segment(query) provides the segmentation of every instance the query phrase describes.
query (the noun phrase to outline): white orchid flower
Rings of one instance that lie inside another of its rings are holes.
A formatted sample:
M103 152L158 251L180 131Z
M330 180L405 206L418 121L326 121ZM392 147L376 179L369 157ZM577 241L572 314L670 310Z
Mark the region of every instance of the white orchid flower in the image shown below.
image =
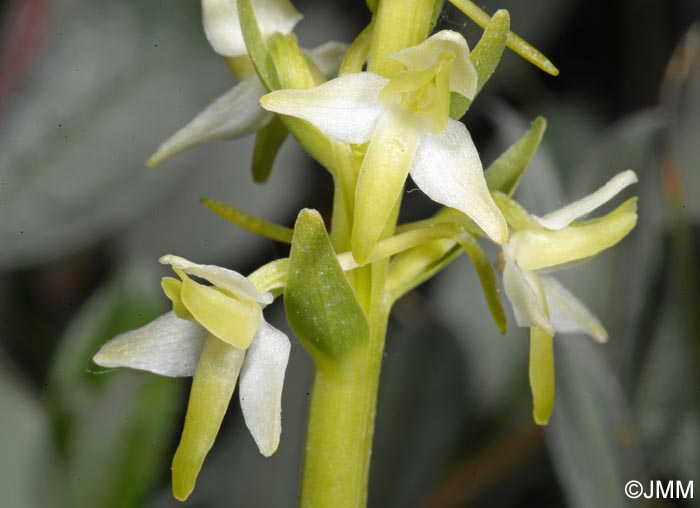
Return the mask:
M506 222L489 194L478 153L465 126L449 117L451 91L471 99L476 95L477 73L469 58L469 49L463 37L454 31L441 31L420 44L401 51L391 56L405 66L406 70L389 79L370 72L364 72L342 76L309 90L283 90L272 92L262 98L261 105L267 110L304 119L335 140L355 144L369 143L356 187L352 244L353 256L362 264L368 259L401 193L408 173L425 194L435 201L463 212L473 219L489 238L502 245L507 239L508 233Z
M162 282L164 291L173 304L174 309L141 328L120 335L105 344L93 358L96 364L106 367L129 367L171 377L194 376L183 433L172 463L173 493L177 499L184 500L191 493L205 457L214 442L240 374L239 395L244 420L262 454L269 457L278 447L281 430L281 399L284 377L290 351L290 343L286 335L262 319L262 308L273 301L269 293L261 294L248 279L234 271L211 265L199 265L169 254L160 259L161 263L171 265L180 279L165 277ZM193 280L189 276L200 277L213 285L205 286Z
M503 281L506 294L513 308L518 326L531 328L530 378L534 400L534 414L537 424L547 424L554 402L554 376L552 336L556 333L585 333L598 342L605 342L609 335L597 317L579 300L552 276L545 273L585 260L616 244L632 230L637 220L636 198L631 198L606 216L578 223L574 221L603 205L625 188L637 181L635 172L628 170L617 175L597 191L573 203L543 217L531 216L512 202L506 215L516 231L503 247Z
M211 141L236 138L254 132L268 124L274 115L260 108L259 100L266 91L259 79L248 56L240 25L237 0L202 0L203 23L206 36L214 51L228 59L231 67L240 82L223 95L207 106L188 123L160 145L146 163L150 168L159 165L175 155L193 147ZM288 0L253 0L252 4L263 39L268 39L273 33L290 34L302 16ZM336 75L347 45L336 42L330 42L305 52L326 77Z

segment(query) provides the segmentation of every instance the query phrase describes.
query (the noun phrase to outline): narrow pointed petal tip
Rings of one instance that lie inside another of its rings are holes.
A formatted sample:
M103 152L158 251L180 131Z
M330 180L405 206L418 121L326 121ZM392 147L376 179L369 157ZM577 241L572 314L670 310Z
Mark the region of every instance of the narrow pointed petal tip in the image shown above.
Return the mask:
M631 170L626 170L616 175L600 188L594 192L562 208L543 217L533 216L541 225L550 230L558 230L566 227L575 220L588 214L609 201L627 187L638 182L635 172Z
M193 375L202 350L207 333L202 327L195 323L179 318L172 311L163 315L141 328L124 333L105 343L94 356L93 361L98 365L108 368L125 367L142 370L169 377L180 377Z
M414 181L427 196L439 203L461 211L471 218L491 240L501 245L507 243L509 234L506 221L490 194L487 186L478 152L466 127L460 122L450 120L445 130L439 134L425 133L415 155L410 172Z
M146 162L147 167L152 168L161 164L174 156L191 148L207 142L238 137L251 133L258 129L270 121L272 115L258 106L258 101L265 91L258 78L250 78L241 82L210 104L183 127L168 139L162 143Z
M281 432L281 402L285 373L291 348L289 340L286 335L266 322L263 321L251 346L247 352L240 378L239 396L244 420L262 455L269 458L278 448Z
M586 334L599 343L605 343L608 339L608 333L597 317L579 300L552 276L542 276L540 278L548 303L552 324L557 332L566 333L582 333Z

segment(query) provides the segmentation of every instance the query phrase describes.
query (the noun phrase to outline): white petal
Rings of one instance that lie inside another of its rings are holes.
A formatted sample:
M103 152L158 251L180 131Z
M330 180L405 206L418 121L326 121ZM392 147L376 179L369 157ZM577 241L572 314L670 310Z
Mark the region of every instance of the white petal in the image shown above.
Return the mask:
M242 35L238 13L237 0L202 0L203 22L205 33L213 49L218 53L224 56L233 57L247 54L247 49ZM294 27L303 17L288 0L254 0L252 3L258 25L264 39L275 31L285 34L291 33Z
M328 78L337 76L343 58L348 48L347 44L331 41L312 49L303 50L319 68L324 75Z
M175 155L197 145L211 141L236 137L251 133L269 122L272 115L259 107L259 99L266 92L259 80L255 78L244 80L209 105L187 124L162 144L146 163L150 167L156 166Z
M260 101L261 106L267 110L304 119L315 126L330 138L348 143L361 144L369 140L376 120L385 109L378 101L379 91L388 83L385 78L369 72L363 72L339 77L311 89L301 90L290 89L276 91L266 95Z
M506 295L512 306L517 324L522 327L537 327L551 335L555 333L538 295L537 280L537 275L532 272L524 272L519 269L508 253L505 253L505 264L503 274L503 282Z
M285 373L290 351L290 343L286 335L266 322L263 322L251 346L247 351L240 377L239 395L244 419L261 453L265 456L271 456L278 447L281 430L281 398Z
M473 99L476 93L478 78L476 69L469 57L470 53L467 42L460 33L449 30L443 30L430 37L420 44L402 50L389 56L402 63L409 69L419 69L426 68L434 64L440 57L441 53L448 51L454 55L450 76L450 90L457 92L469 99Z
M165 376L178 377L193 375L208 333L204 328L195 323L179 318L171 311L161 316L150 323L138 329L121 334L103 345L93 359L95 363L104 367L126 367L148 371Z
M235 271L214 265L202 265L191 262L181 257L172 255L165 255L158 260L162 264L168 264L180 269L186 273L193 276L200 277L221 288L225 289L238 296L244 296L265 305L272 303L273 299L271 293L265 293L261 294L251 282L244 276Z
M461 123L450 119L445 130L439 134L425 132L414 158L411 170L411 176L424 193L435 201L463 212L476 222L481 229L494 241L500 244L506 243L508 236L508 230L504 217L495 204L487 188L479 155L465 126Z
M598 342L606 342L609 335L601 323L587 307L554 278L550 276L541 276L540 279L547 299L552 325L557 332L568 333L585 333Z
M540 224L546 228L553 230L557 230L562 229L578 218L582 217L606 203L628 186L638 181L635 173L631 170L627 170L616 175L603 186L596 191L556 211L541 217L533 216Z

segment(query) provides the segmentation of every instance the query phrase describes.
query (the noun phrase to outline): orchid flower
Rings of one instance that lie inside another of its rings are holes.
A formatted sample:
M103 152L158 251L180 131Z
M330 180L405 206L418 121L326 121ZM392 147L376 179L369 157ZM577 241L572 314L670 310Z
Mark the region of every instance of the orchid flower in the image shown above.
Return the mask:
M531 329L530 360L530 381L534 402L534 419L539 424L546 424L551 414L554 402L554 384L553 337L555 333L585 333L598 342L606 342L608 335L604 327L591 311L552 276L544 273L586 260L619 242L634 228L637 218L636 198L631 198L606 216L577 223L573 222L606 203L626 187L636 182L637 178L633 171L627 170L617 175L597 191L544 217L532 216L504 195L496 197L514 233L502 249L502 273L505 292L512 306L517 324Z
M470 60L467 42L459 33L445 30L434 35L418 45L397 52L391 56L406 68L390 80L369 71L346 75L307 90L282 90L273 92L261 98L261 106L267 110L304 119L334 140L355 144L369 143L357 183L351 244L354 257L361 265L368 259L386 224L402 191L408 172L421 190L433 200L463 212L473 219L489 238L500 244L507 240L508 232L506 222L489 194L478 153L465 126L449 117L451 91L473 100L477 87L477 72Z
M274 116L259 107L259 99L266 91L258 77L248 55L240 26L237 0L202 0L203 22L205 34L215 52L227 58L232 70L240 82L197 114L192 120L160 145L154 154L146 161L149 168L158 165L175 155L197 145L212 141L238 137L254 132L268 124ZM288 0L253 0L252 4L263 38L267 39L274 33L290 34L302 16ZM336 75L346 45L335 42L330 42L305 52L316 65L325 76Z
M269 293L261 294L249 280L236 272L215 266L195 264L177 256L167 255L160 259L161 263L171 265L180 279L165 277L162 281L163 290L172 303L174 309L141 328L121 334L105 344L94 357L95 363L105 367L129 367L171 377L194 376L182 437L172 463L173 493L177 499L184 500L190 495L205 457L214 442L240 374L239 396L244 420L263 456L272 455L278 447L281 430L281 397L285 372L291 345L286 335L262 319L262 308L273 301ZM190 275L209 281L213 286L205 286L193 280Z

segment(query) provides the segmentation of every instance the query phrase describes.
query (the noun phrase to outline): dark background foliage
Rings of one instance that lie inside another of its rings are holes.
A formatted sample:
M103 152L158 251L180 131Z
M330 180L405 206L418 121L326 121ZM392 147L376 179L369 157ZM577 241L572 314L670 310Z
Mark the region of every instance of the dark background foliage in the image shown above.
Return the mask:
M491 0L481 3L485 10L510 9L513 30L537 46L561 69L560 77L549 77L510 52L465 119L486 164L522 134L538 114L549 120L545 139L517 196L532 212L544 212L596 188L615 173L630 166L639 174L640 220L636 231L614 250L562 275L562 280L597 312L610 331L611 341L603 347L576 336L556 338L557 402L552 422L544 432L531 423L527 375L526 331L513 327L502 337L489 321L473 270L464 259L399 302L392 319L381 388L369 504L378 507L505 507L524 506L619 507L645 504L625 499L622 488L627 480L700 480L700 352L698 238L700 176L700 4L695 0ZM210 51L201 32L198 3L149 0L13 0L0 7L0 483L4 507L178 507L169 494L169 463L182 421L188 383L132 372L99 373L89 360L102 341L148 321L166 309L157 282L165 272L155 261L167 252L248 272L263 261L286 255L286 248L236 229L200 206L199 197L212 197L289 226L303 205L329 212L330 179L288 140L265 187L252 184L248 171L252 138L200 147L153 171L142 166L151 149L234 83L221 61ZM260 457L244 427L238 406L234 403L188 507L254 506L289 507L296 505L311 361L295 341L284 396L284 430L279 452L271 460ZM301 0L295 4L307 16L296 31L307 48L332 38L349 42L369 17L361 0ZM481 30L448 5L438 26L463 32L473 45ZM423 217L435 208L408 184L404 217ZM657 506L691 506L691 501L667 500ZM275 307L271 319L282 326L282 308Z

